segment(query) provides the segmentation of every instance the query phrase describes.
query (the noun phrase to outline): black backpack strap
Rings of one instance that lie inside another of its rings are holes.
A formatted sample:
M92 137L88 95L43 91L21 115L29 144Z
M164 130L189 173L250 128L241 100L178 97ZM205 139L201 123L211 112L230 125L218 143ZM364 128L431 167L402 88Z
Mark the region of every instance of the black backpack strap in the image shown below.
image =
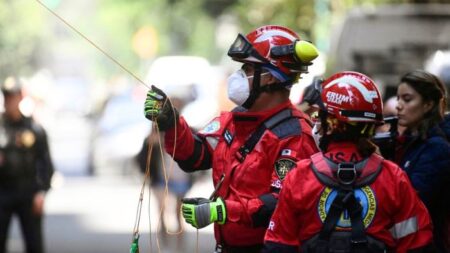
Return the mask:
M334 230L337 223L341 215L345 208L344 204L344 200L347 194L343 191L339 191L336 196L331 205L326 217L321 231L318 236L316 247L316 253L328 253L329 249L329 245L331 234Z
M311 157L312 162L311 167L318 180L325 185L337 189L337 195L333 201L325 219L322 229L319 234L315 244L316 253L328 253L330 248L330 239L332 234L343 211L347 210L349 214L351 222L351 228L350 249L352 253L366 253L369 249L369 245L364 226L362 215L363 208L355 197L354 188L360 188L373 182L381 171L383 158L375 154L373 154L368 158L355 164L347 162L340 163L336 163L327 158L319 152Z
M332 203L325 219L322 229L318 235L315 253L329 253L329 248L330 238L343 211L347 210L350 216L352 229L351 234L351 240L352 252L357 253L366 253L368 249L368 243L362 218L362 207L355 197L352 189L344 189L339 189L336 197Z
M357 253L363 253L367 252L368 248L368 241L366 236L364 224L362 218L362 207L355 197L352 191L345 204L347 210L349 214L351 221L351 225L352 229L351 233L352 252Z
M247 140L244 145L241 146L236 154L236 156L241 163L245 160L246 156L251 152L259 141L262 136L267 129L272 129L274 128L283 122L293 117L292 110L288 108L283 110L279 112L262 123L252 135Z

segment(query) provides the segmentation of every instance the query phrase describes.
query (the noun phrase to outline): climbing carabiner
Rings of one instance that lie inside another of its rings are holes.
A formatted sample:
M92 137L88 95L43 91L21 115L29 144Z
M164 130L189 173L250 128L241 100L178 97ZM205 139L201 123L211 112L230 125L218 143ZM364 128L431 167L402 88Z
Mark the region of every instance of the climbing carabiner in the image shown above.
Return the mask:
M139 234L135 234L132 242L130 248L130 253L139 253Z

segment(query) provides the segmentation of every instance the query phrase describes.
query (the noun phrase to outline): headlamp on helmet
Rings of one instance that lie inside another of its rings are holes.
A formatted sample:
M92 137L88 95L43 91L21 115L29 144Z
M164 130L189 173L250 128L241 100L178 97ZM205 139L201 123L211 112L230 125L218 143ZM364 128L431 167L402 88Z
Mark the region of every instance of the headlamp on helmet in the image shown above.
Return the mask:
M312 61L318 56L318 51L312 43L300 40L294 40L292 44L273 46L270 50L270 54L271 58L280 60L284 66L291 70L291 72L300 73L308 73L308 65L312 65ZM227 55L236 61L258 63L268 63L269 60L260 55L258 52L245 36L238 34L238 36L230 47ZM294 61L284 61L281 59L287 57L294 59Z
M318 50L310 43L301 39L296 33L286 27L273 25L268 25L257 28L246 35L239 34L234 42L229 49L228 54L233 60L246 63L261 64L269 64L278 69L286 75L290 76L291 82L294 82L299 75L297 74L307 72L308 66L311 65L311 61L318 56Z
M276 59L288 56L292 57L294 60L293 62L283 61L282 60L282 64L288 68L293 72L302 73L308 73L308 66L312 64L312 60L318 57L318 51L316 47L312 43L305 41L297 40L292 43L287 45L281 45L272 47L270 53L272 58Z

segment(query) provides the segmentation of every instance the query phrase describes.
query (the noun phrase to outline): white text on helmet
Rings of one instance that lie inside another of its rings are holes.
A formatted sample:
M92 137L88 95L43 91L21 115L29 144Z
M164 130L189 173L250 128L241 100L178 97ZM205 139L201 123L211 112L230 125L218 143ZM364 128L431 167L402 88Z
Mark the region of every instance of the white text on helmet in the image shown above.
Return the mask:
M359 90L365 101L369 102L367 103L371 103L373 102L373 98L378 98L378 95L376 91L371 91L366 88L363 84L361 84L357 78L350 76L344 76L342 77L337 79L331 82L324 87L324 89L332 86L336 84L340 87L344 86L345 85L350 85L354 87Z
M327 92L326 97L327 97L327 101L333 103L341 105L343 102L348 103L350 101L350 97L346 95L340 94L333 92Z

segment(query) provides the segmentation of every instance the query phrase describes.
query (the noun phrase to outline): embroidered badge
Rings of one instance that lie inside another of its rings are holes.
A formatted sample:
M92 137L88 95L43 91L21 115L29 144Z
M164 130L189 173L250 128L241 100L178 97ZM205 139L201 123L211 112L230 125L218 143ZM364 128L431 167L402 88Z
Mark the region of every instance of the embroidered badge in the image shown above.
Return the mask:
M219 130L220 128L220 122L218 121L213 121L211 122L204 128L199 132L206 134L210 134L215 132Z
M373 220L375 216L377 207L377 203L375 195L372 189L368 185L358 189L355 189L354 193L356 198L360 203L362 207L362 212L363 222L366 229L369 226ZM337 195L337 191L331 188L326 187L321 194L318 204L318 213L320 218L322 222L324 222L333 201ZM351 222L350 217L347 210L342 213L340 218L337 223L336 228L342 229L346 229L351 228Z
M282 180L284 179L288 172L296 166L296 164L293 160L284 158L280 159L275 162L275 171L280 180Z

